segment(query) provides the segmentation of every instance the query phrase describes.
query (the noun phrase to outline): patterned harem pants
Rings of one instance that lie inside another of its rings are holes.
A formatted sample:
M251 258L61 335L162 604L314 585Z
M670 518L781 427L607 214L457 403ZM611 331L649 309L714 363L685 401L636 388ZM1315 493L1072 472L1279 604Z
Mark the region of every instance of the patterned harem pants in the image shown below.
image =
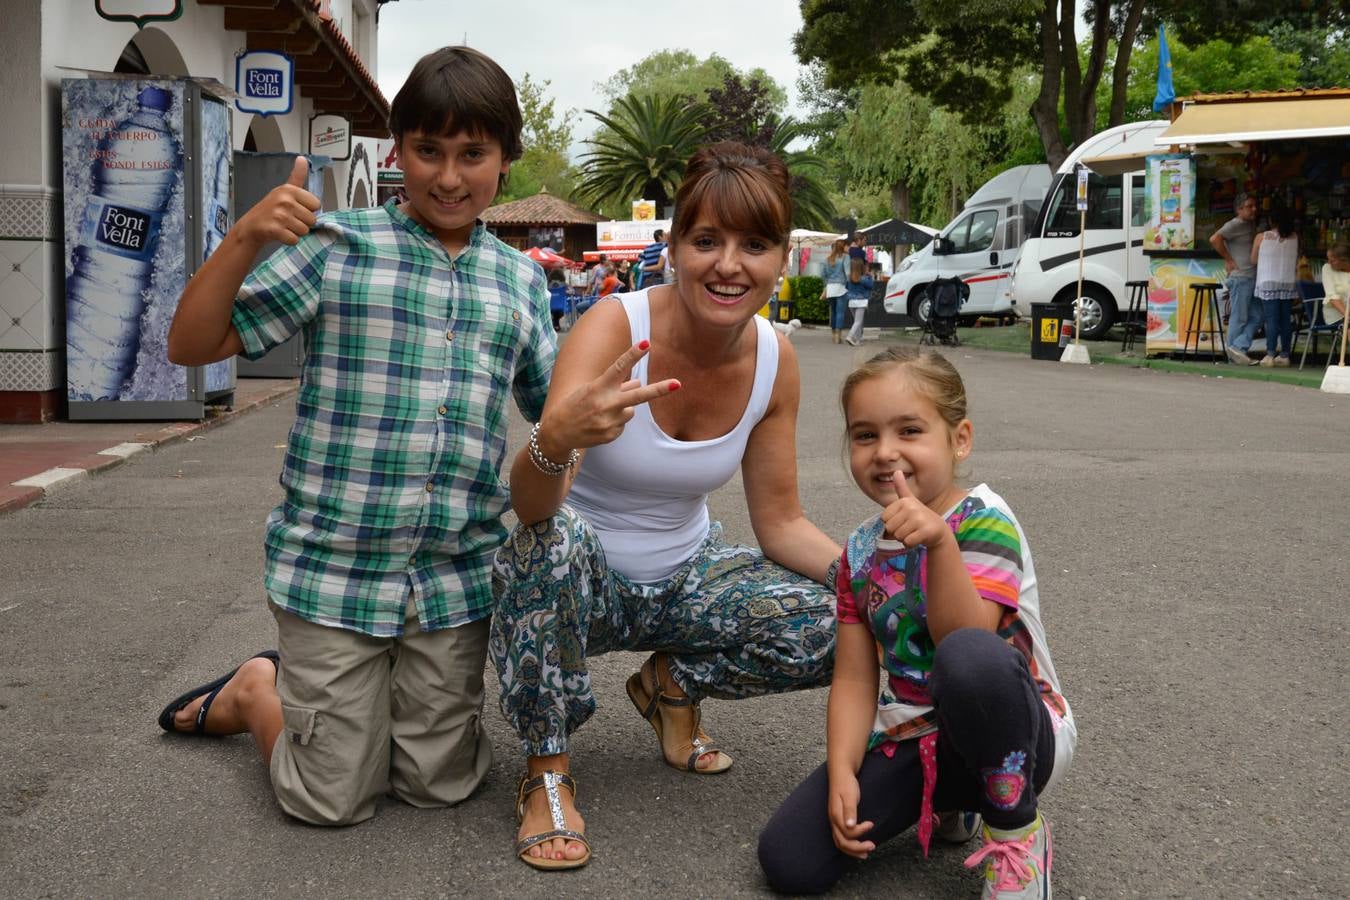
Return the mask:
M835 630L835 602L832 590L768 560L757 550L723 543L720 525L714 524L702 546L684 566L663 582L638 584L608 569L597 535L580 515L564 505L551 519L515 529L496 557L493 576L496 601L489 648L500 678L502 712L520 737L525 754L541 756L568 752L568 738L596 709L585 658L614 650L667 651L674 681L696 701L708 697L735 699L826 685L832 672Z

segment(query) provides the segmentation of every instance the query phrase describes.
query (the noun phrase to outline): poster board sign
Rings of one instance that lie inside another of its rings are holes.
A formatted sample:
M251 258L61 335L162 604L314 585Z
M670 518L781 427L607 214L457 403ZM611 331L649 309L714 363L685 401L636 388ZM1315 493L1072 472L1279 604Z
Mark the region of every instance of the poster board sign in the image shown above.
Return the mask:
M672 224L670 219L654 219L647 221L609 221L596 223L597 249L602 252L613 250L633 249L639 250L654 242L654 232L658 229L668 233Z
M290 56L270 51L247 51L236 56L235 90L238 96L235 102L238 110L264 116L288 114L292 109L294 90L294 62Z
M321 114L310 117L310 154L328 156L332 161L344 161L350 158L352 150L352 138L350 124L344 117L330 114Z
M1088 201L1090 170L1086 167L1080 164L1076 168L1077 183L1076 181L1076 209L1081 212L1087 211L1088 207Z
M182 16L182 0L95 0L96 13L102 18L111 21L130 21L135 23L138 29L144 28L147 23L161 21L174 21Z
M1194 158L1188 154L1159 154L1146 157L1145 178L1145 206L1147 223L1144 239L1144 250L1192 250L1195 242L1195 200L1196 170Z

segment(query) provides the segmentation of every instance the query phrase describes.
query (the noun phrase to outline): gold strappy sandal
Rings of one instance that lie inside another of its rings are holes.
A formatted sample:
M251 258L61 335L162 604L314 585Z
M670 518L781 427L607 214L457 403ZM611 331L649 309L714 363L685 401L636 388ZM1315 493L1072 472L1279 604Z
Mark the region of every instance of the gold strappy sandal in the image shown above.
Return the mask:
M518 821L523 821L526 798L536 790L544 789L554 830L537 834L518 840L515 846L516 855L529 866L543 870L557 870L578 868L588 864L592 852L584 835L567 828L561 806L558 787L566 787L576 798L576 784L569 774L549 770L532 777L522 777L518 786L517 807ZM531 857L527 851L537 845L557 838L579 842L586 848L585 854L577 859L556 859L548 857Z
M676 769L703 775L719 774L729 769L733 762L732 758L713 743L709 737L701 728L701 710L699 704L688 697L675 698L665 694L660 689L654 656L651 665L651 688L645 684L644 674L647 670L647 663L626 681L626 689L630 699L641 715L650 723L658 738L663 758L667 764ZM663 736L666 726L672 727L673 735L688 733L688 740L676 751L682 753L688 748L688 756L683 762L673 761L667 754ZM706 768L699 768L697 763L700 758L715 753L721 762ZM682 719L688 716L687 729L684 721L665 721L668 715Z

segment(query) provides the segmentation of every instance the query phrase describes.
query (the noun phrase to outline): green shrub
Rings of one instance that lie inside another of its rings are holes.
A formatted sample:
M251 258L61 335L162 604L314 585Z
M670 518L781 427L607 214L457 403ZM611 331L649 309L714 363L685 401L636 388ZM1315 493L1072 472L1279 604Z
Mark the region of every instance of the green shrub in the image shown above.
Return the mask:
M820 277L809 275L793 276L788 279L792 288L792 296L795 302L795 316L804 323L828 323L828 305L823 296L824 282Z

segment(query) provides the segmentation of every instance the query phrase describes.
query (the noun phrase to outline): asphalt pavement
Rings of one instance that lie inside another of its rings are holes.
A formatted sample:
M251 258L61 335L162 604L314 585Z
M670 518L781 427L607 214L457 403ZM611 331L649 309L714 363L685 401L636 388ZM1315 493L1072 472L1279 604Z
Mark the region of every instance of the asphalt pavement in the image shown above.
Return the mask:
M279 495L276 478L294 403L289 396L188 441L141 454L100 476L71 482L0 520L0 894L9 897L508 897L759 896L767 893L753 853L759 829L790 788L823 759L825 691L704 705L707 729L737 760L721 777L683 775L662 764L653 734L624 697L623 681L643 657L617 653L593 661L600 711L575 737L574 766L595 859L577 873L537 874L514 859L512 799L522 755L492 704L485 713L497 760L479 793L453 810L414 810L390 799L371 822L340 830L297 825L277 809L249 738L193 739L161 734L154 718L166 701L273 643L273 625L261 593L261 522ZM1072 772L1041 804L1055 831L1054 884L1059 897L1343 897L1347 803L1346 596L1350 579L1350 397L1270 383L1188 376L1114 366L1074 366L961 347L949 353L967 380L976 435L969 480L987 482L1011 501L1030 537L1052 652L1082 735ZM822 328L793 335L803 371L798 470L804 508L839 539L872 511L844 470L837 391L844 374L882 345L834 346ZM939 847L924 861L911 834L883 848L840 883L839 896L978 897L979 878L960 864L976 847ZM730 538L753 541L738 478L711 498Z

